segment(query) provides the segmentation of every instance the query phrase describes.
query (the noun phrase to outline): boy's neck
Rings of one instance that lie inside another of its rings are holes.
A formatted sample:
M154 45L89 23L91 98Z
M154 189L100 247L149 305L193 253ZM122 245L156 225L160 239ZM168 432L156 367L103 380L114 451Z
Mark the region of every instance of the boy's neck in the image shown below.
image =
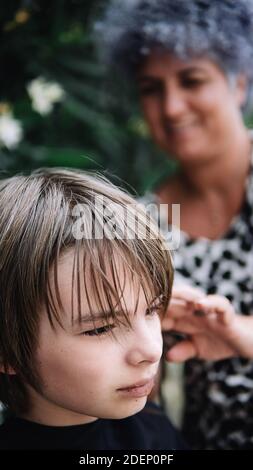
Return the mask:
M94 422L99 418L78 414L73 412L67 411L65 415L63 414L57 414L56 413L52 414L49 413L43 416L39 413L33 412L29 412L18 416L21 418L38 424L46 426L58 427L71 426L87 424Z
M70 426L86 424L91 423L97 420L98 418L79 413L73 411L59 406L49 401L45 398L33 390L31 394L30 392L31 404L29 411L23 414L19 415L20 418L37 423L42 425L58 427L65 426Z

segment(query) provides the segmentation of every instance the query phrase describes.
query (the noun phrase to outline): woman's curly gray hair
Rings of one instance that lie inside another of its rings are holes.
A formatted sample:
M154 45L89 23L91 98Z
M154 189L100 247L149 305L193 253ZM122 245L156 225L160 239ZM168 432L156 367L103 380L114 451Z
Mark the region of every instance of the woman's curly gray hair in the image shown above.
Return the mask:
M108 63L131 76L135 74L137 68L149 53L152 47L157 46L164 48L182 59L207 56L223 69L226 74L232 74L245 73L248 78L251 89L253 81L253 0L111 0L102 20L96 23L96 27L103 56Z

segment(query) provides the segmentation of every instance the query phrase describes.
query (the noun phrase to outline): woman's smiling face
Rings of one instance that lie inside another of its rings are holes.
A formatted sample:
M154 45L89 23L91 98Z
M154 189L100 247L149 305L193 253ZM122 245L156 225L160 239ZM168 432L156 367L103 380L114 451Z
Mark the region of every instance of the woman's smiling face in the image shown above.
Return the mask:
M64 328L56 324L55 331L51 327L46 312L42 310L39 337L39 345L36 357L36 366L40 381L40 391L29 388L32 405L32 419L50 425L68 425L84 423L100 418L124 418L134 414L142 409L153 386L153 382L162 352L162 341L159 309L156 302L149 310L144 292L140 290L137 297L137 280L126 280L123 290L123 296L132 327L127 326L122 316L122 325L114 324L113 318L106 321L103 314L100 318L100 312L94 299L89 299L93 311L97 312L95 322L89 316L90 308L85 293L81 291L82 321L79 320L74 308L74 322L71 318L72 305L71 301L72 283L73 253L71 249L61 259L58 272L58 284L64 311L62 318ZM92 292L87 269L86 283L88 292ZM120 279L121 263L119 259L118 266ZM137 298L137 308L135 312Z
M152 135L159 146L169 154L183 163L192 162L210 158L214 154L220 154L226 146L235 126L242 120L240 109L244 101L246 84L242 76L238 77L232 86L221 69L210 60L202 58L183 61L163 51L154 50L140 67L137 76L138 85L142 108Z

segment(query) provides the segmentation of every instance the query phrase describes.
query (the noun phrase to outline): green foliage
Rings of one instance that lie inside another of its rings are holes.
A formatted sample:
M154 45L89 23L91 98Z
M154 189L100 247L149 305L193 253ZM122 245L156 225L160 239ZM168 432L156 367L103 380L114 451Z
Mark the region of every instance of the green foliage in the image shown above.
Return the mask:
M1 81L0 118L8 108L12 111L12 115L22 127L24 134L17 145L9 147L2 143L0 147L0 169L8 172L25 171L41 166L70 166L101 171L108 170L121 180L125 181L135 190L141 192L150 187L170 170L170 166L152 145L145 127L133 102L129 101L129 96L125 94L125 99L119 99L113 90L103 68L96 59L94 47L90 33L90 26L105 0L10 0L0 4L0 24L1 44L0 48L1 72ZM31 81L43 76L47 83L58 83L64 91L64 97L53 104L50 112L42 114L34 109L32 100L28 93L27 88Z

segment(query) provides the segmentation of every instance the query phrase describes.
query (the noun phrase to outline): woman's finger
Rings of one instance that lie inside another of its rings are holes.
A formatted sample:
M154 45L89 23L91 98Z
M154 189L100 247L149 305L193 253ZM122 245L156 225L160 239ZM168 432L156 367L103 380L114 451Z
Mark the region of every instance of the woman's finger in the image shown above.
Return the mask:
M172 289L172 299L176 299L191 302L197 301L205 296L205 293L200 289L187 286L177 286Z
M205 298L199 301L195 304L195 308L203 309L206 314L210 317L211 315L224 325L229 325L232 319L235 314L234 309L232 305L229 300L225 297L217 295L210 295ZM212 314L216 314L216 318L214 315Z
M189 315L193 313L193 304L192 302L188 302L177 299L172 298L166 313L166 316L175 319L181 318Z
M191 359L197 356L197 351L195 345L189 340L185 340L177 344L167 352L165 357L167 361L172 362L183 362L189 359Z
M168 329L172 329L176 332L189 335L193 335L197 334L204 333L207 331L207 325L205 319L200 319L193 317L189 317L191 318L184 317L184 318L176 320L174 320L173 325L171 323L171 328ZM166 331L164 327L162 322L162 328L165 332Z
M162 331L168 331L173 329L174 327L174 322L173 318L171 318L167 316L165 317L161 320Z

